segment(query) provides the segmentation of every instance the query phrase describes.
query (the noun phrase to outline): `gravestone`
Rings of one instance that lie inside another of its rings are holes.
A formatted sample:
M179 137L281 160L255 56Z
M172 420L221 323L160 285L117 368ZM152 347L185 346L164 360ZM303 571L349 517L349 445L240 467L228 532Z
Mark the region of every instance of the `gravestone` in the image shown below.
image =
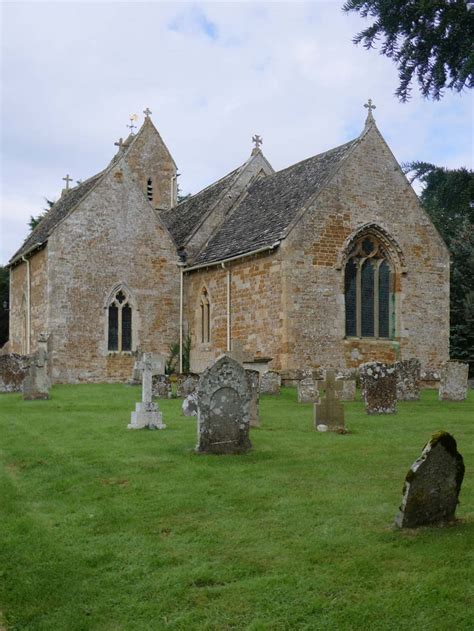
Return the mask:
M421 455L412 465L405 479L402 502L394 524L401 528L414 528L422 526L441 525L453 521L465 470L463 459L457 450L457 445L453 436L445 431L434 434L423 450Z
M261 394L280 395L281 379L279 374L275 371L268 371L260 375L260 379L259 390Z
M396 413L397 391L397 373L395 365L386 364L379 362L368 362L360 366L359 370L362 398L365 404L365 409L367 414L391 414Z
M420 361L415 358L400 361L395 363L397 375L397 399L404 401L419 400L420 396L420 378L421 368Z
M420 375L421 387L425 389L438 389L441 375L440 369L435 369L427 367L421 370Z
M338 392L338 397L340 401L354 401L356 393L356 381L355 376L353 371L344 369L337 372L336 378L342 385L341 389Z
M152 399L168 399L172 397L172 391L171 382L169 376L164 374L158 374L152 376Z
M136 407L135 411L131 413L131 422L128 426L128 429L142 429L146 428L153 429L163 429L167 427L162 422L162 415L156 403L152 402L152 378L154 374L160 374L164 369L164 363L161 357L153 359L153 353L143 353L143 359L135 364L137 368L142 371L142 402L136 403Z
M181 374L177 375L177 398L185 398L196 390L199 379L199 375L194 373L189 373L185 374Z
M303 378L297 382L297 399L299 403L315 403L319 401L319 397L318 386L317 381L312 374L305 374Z
M195 450L200 453L221 454L239 454L247 452L251 447L249 436L250 418L250 405L252 396L247 375L244 368L237 362L231 358L224 355L202 374L197 389L198 415L198 443Z
M441 377L438 398L441 401L445 400L452 401L463 401L467 398L468 376L469 365L466 363L455 361L447 361L441 372Z
M48 356L45 343L39 341L37 351L31 356L29 368L29 372L23 383L23 400L45 400L49 399L49 390L51 386L50 380L48 376L47 364Z
M325 395L321 399L319 403L315 403L313 409L314 427L320 431L334 431L344 429L345 425L344 418L344 409L338 398L338 393L342 390L342 385L341 381L335 379L335 370L326 370L326 379L319 384L320 389L325 389Z
M237 340L232 342L232 350L224 352L226 355L232 358L239 363L243 365L245 363L252 362L253 358L247 351L245 351L241 343Z
M251 392L250 411L250 427L256 427L260 426L259 407L259 383L260 375L259 371L249 369L245 369L246 374L248 379L249 387Z
M21 392L22 390L23 383L27 375L30 361L30 357L12 353L0 355L0 393Z
M196 391L186 397L183 401L182 405L182 409L183 415L188 417L193 416L197 416L198 409L197 406L197 395Z

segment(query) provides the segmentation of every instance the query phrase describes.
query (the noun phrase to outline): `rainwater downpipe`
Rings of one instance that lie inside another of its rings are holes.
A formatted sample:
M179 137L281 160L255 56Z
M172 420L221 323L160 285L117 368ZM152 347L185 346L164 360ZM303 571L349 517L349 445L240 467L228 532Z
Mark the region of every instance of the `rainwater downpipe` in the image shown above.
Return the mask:
M182 266L180 269L180 304L179 327L179 369L181 375L183 372L183 294L183 281L184 271Z
M227 297L227 352L231 352L231 273L230 268L226 266L224 262L221 262L222 269L226 270Z
M31 289L30 266L30 260L23 255L22 260L26 263L27 269L26 271L27 275L27 324L26 347L26 354L30 354L30 349L31 327L31 317L30 294Z

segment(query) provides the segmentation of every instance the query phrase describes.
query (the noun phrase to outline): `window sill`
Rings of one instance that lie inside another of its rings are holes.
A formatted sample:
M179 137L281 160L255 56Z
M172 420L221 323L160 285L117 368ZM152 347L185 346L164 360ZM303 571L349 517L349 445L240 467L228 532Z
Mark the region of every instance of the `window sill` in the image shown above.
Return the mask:
M134 351L107 351L107 355L110 356L132 356L134 355Z
M378 338L374 337L365 337L351 336L347 336L343 339L348 342L356 341L361 342L366 342L370 344L378 344L383 343L388 345L399 344L396 338L388 338L382 337Z

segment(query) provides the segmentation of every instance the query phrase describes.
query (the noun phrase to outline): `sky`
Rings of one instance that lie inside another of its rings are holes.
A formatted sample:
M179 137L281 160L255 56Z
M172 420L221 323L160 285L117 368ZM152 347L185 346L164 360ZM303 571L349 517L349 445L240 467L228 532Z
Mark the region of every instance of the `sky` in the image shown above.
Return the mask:
M377 52L352 44L352 37L369 23L358 15L342 13L342 1L282 2L93 2L15 2L1 3L1 61L0 264L5 264L27 236L29 216L40 213L46 199L58 200L66 173L81 181L103 169L115 154L118 137L126 137L130 114L138 114L141 125L145 107L152 109L152 118L179 167L181 192L195 193L243 163L249 157L255 132L263 137L263 152L277 170L355 138L362 131L367 111L363 106L371 97L376 106L373 116L399 162L422 160L448 167L472 167L473 151L472 97L469 93L455 94L447 92L439 103L421 98L415 86L412 99L403 105L394 95L399 81L394 63Z

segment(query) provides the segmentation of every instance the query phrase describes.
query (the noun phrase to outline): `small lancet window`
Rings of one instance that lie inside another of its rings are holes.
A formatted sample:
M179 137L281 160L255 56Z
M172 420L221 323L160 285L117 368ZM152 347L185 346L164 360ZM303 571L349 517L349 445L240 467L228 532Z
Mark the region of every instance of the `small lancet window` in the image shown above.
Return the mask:
M210 343L210 306L209 297L206 289L203 289L201 294L200 303L200 315L201 343Z
M132 351L132 307L129 302L129 298L123 290L118 290L112 298L108 307L108 350L117 352L124 351Z
M344 279L346 336L385 338L393 337L393 331L394 315L391 311L393 307L393 274L388 257L382 244L375 238L371 236L366 236L359 239L353 246L346 264Z
M149 201L152 201L153 199L153 186L152 179L150 178L148 178L147 183L147 197Z

